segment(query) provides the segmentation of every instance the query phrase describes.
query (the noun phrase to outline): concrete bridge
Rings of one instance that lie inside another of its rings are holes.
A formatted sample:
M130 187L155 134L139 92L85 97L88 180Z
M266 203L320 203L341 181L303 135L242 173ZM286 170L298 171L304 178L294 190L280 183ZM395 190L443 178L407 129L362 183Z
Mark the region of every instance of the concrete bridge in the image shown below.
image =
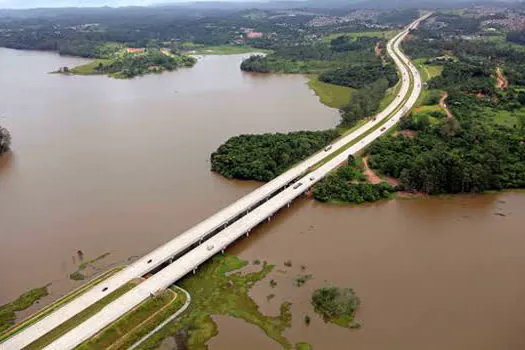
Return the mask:
M346 160L349 155L353 155L362 150L396 124L404 114L413 107L421 91L422 84L420 74L398 47L408 32L429 16L428 14L414 22L388 42L387 49L388 53L395 62L400 74L401 86L400 91L390 105L372 120L353 132L341 138L329 146L268 183L262 186L143 257L82 295L0 344L0 349L21 349L95 303L133 279L154 271L154 275L107 306L95 315L51 344L45 349L72 349L98 332L144 301L157 291L168 287L189 273L194 272L205 261L224 250L242 236L249 235L251 230L262 222L269 220L281 209L287 207L297 198Z

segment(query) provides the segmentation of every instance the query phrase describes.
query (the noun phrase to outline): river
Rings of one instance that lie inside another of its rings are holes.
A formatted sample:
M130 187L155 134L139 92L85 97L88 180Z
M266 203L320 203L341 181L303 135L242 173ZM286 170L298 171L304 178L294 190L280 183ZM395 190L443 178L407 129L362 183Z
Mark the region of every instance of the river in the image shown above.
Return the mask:
M209 154L228 138L237 134L329 128L338 123L338 112L321 105L300 76L257 76L240 73L238 67L243 55L205 57L192 69L128 80L116 80L103 77L81 77L46 74L60 66L80 64L86 60L43 53L0 49L0 125L6 125L13 137L13 153L0 159L0 305L28 289L51 282L52 299L78 284L67 279L78 263L74 258L79 248L87 258L111 252L104 262L111 265L145 253L258 186L252 182L227 181L209 171ZM293 327L285 333L292 342L308 341L317 349L525 349L523 314L525 310L525 218L520 214L525 206L524 192L491 195L390 201L356 207L323 205L303 198L230 250L243 258L264 260L279 265L270 277L278 281L278 288L271 289L266 279L250 292L265 313L277 314L279 301L293 301ZM332 284L354 288L363 301L357 317L364 327L356 332L323 323L312 311L309 301L313 288ZM226 317L215 318L223 332L211 342L212 349L227 349L236 344L252 344L253 349L269 349L273 344L257 328ZM299 288L294 286L294 277L307 272L315 278ZM306 313L313 318L309 328L302 323ZM283 267L286 260L293 261L293 268ZM267 302L267 294L277 295Z

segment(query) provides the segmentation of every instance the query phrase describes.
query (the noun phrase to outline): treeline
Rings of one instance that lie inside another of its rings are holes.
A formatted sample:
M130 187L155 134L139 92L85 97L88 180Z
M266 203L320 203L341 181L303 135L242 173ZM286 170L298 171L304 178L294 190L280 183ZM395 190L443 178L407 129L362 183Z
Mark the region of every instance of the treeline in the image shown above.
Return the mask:
M378 111L380 103L386 92L389 86L388 79L380 79L351 94L350 103L342 109L341 113L344 125L352 125L359 120L372 115Z
M507 41L521 45L525 45L525 30L521 30L519 31L512 31L508 33L507 34L506 39Z
M196 63L196 59L190 56L184 55L167 55L163 54L158 50L148 50L143 54L126 54L108 64L100 63L95 69L97 73L104 74L116 74L122 78L130 78L152 72L159 72L165 70L171 71L183 67L191 67Z
M211 156L211 170L229 178L248 180L269 181L279 175L298 162L317 152L340 135L334 130L312 132L308 131L294 132L286 134L281 133L254 135L243 135L230 138L227 142L222 145Z
M352 183L345 179L341 176L336 174L329 175L314 187L313 193L316 200L323 202L337 202L361 204L365 202L375 202L382 199L391 198L395 190L394 188L385 182L377 185L368 183Z
M349 159L348 165L341 167L316 184L313 190L313 194L315 199L322 202L349 203L360 204L366 202L374 202L383 199L390 198L395 189L386 183L382 183L377 185L366 183L367 179L363 172L363 165L359 160L353 159Z
M319 80L328 83L345 86L357 89L363 88L365 86L382 78L386 78L390 87L395 85L398 80L397 71L391 64L387 65L384 65L380 63L371 63L367 64L357 65L356 64L329 70L323 73L319 76Z
M0 126L0 156L9 151L10 149L11 142L11 138L10 134L6 128Z

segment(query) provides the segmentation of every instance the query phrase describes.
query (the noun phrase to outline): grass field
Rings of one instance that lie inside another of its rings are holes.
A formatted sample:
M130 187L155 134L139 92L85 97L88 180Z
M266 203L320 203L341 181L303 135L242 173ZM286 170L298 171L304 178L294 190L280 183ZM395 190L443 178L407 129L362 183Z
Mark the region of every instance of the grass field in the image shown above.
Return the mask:
M316 75L309 75L308 78L309 78L308 85L316 94L319 98L322 103L332 108L340 109L349 104L352 92L356 90L351 88L337 85L326 83L319 81Z
M492 124L505 126L508 127L513 128L514 126L519 127L520 123L520 118L525 118L525 108L520 109L512 111L502 110L498 110L490 108L485 108L483 115L485 115Z
M435 77L441 75L441 74L443 70L443 66L441 65L434 65L424 64L428 60L425 58L420 58L413 61L418 70L420 71L423 82L426 82Z
M55 310L86 292L94 286L100 283L114 274L123 269L123 267L118 267L108 271L86 284L74 290L70 293L61 298L40 310L34 314L0 334L0 342L10 337L19 332L43 318Z
M272 51L262 49L258 49L247 46L231 46L227 45L217 46L209 46L201 45L190 43L183 44L183 49L187 51L192 54L205 55L228 55L250 53L269 53Z
M385 39L387 40L393 38L398 31L393 30L388 31L378 31L358 32L336 33L328 35L322 38L321 41L327 43L334 39L343 35L350 37L354 39L358 37L376 37L379 39Z
M95 70L98 65L101 64L105 65L109 64L114 61L110 59L97 59L89 63L75 67L71 69L70 70L71 73L79 75L89 75L98 74Z
M97 313L103 308L110 303L136 286L139 281L134 281L126 284L91 306L74 316L57 327L32 343L25 348L25 350L35 350L44 348L55 340L91 317Z
M172 289L167 289L160 294L143 302L141 305L126 314L114 323L89 340L80 345L77 349L81 350L96 349L109 349L113 350L120 349L127 349L137 341L147 334L171 315L179 310L185 304L185 293L175 293Z

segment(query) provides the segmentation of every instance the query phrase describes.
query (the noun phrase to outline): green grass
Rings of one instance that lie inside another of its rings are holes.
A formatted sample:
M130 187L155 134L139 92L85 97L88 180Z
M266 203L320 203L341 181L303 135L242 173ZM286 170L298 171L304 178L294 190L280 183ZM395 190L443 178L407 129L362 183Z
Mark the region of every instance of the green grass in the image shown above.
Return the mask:
M525 108L520 109L512 111L503 110L490 108L484 108L483 115L487 117L491 124L505 126L511 128L515 126L519 126L520 124L519 118L521 117L525 118Z
M309 78L308 85L316 94L319 98L322 103L332 108L341 109L349 104L351 96L355 89L343 86L326 83L319 81L317 75L309 75L308 78Z
M399 82L394 86L390 88L386 91L385 95L381 101L380 102L378 110L380 110L380 111L384 109L389 105L390 105L397 95L398 95L401 88L401 81L397 81Z
M263 263L260 271L252 273L234 272L249 263L231 255L218 255L200 267L196 275L187 277L181 281L180 286L189 292L192 297L192 302L182 317L172 322L162 329L141 345L141 349L156 349L164 338L175 336L182 339L186 344L188 349L207 349L207 342L218 333L218 328L211 315L224 315L239 318L262 329L266 335L277 342L285 349L291 349L292 345L282 333L291 326L290 303L281 304L280 316L267 316L262 314L254 300L250 298L248 293L255 283L265 278L272 270L274 266Z
M37 301L43 297L48 296L48 285L42 287L33 289L19 296L17 299L10 303L0 306L0 332L7 331L14 323L16 319L16 315L15 312L22 311L30 307ZM0 337L0 342L5 336L3 333Z
M104 349L111 346L114 349L127 349L137 341L147 334L171 315L176 312L184 305L186 297L184 293L175 293L171 288L156 296L145 301L139 306L122 317L116 322L109 326L87 341L80 345L77 349L81 350L96 349Z
M193 54L204 55L228 55L250 53L269 53L272 51L261 49L253 48L249 46L240 45L238 46L223 45L221 46L208 46L189 43L183 44L183 49Z
M384 39L388 40L394 37L397 31L393 30L387 31L378 31L358 32L336 33L328 35L322 38L321 42L327 43L334 39L343 35L355 39L359 37L376 37L379 39Z
M302 342L301 343L297 343L295 347L296 349L297 350L313 350L313 348L310 344Z
M423 63L426 62L428 58L418 58L413 61L414 64L418 69L420 71L423 82L426 82L435 77L440 76L443 70L443 65L431 65Z
M72 74L81 75L88 75L101 74L96 72L96 67L100 64L106 65L110 64L114 61L110 59L97 59L89 63L72 68L70 71Z
M84 310L81 312L75 315L54 329L27 346L24 350L41 349L45 347L80 324L82 323L100 311L104 307L124 294L136 286L136 282L129 282L123 286Z
M123 269L123 267L118 267L104 273L88 283L74 290L63 297L48 305L34 314L0 334L0 342L1 342L19 332L43 318L60 307L86 292L94 286L102 282L111 276Z

